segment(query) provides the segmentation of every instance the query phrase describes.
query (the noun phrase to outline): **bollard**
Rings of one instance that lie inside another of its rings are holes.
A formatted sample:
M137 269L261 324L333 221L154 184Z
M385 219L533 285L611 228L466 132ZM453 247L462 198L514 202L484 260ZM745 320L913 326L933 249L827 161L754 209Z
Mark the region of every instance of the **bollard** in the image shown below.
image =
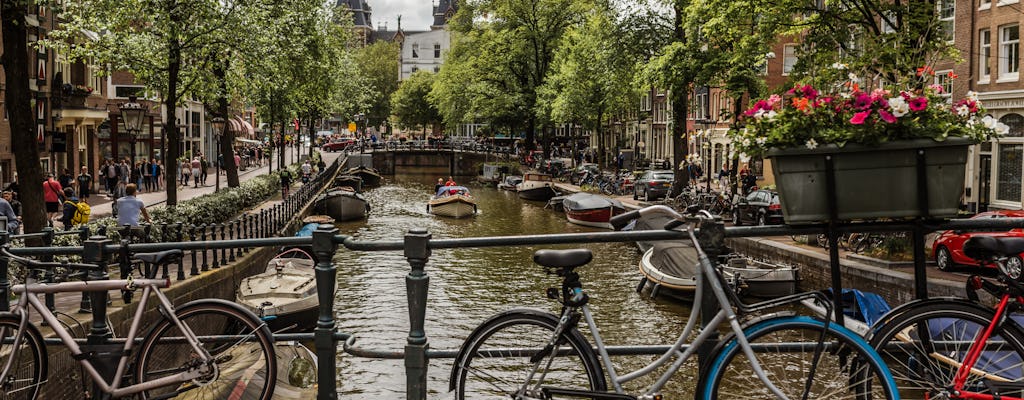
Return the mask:
M318 290L319 310L317 325L314 331L314 341L318 362L318 400L330 400L337 399L336 381L337 349L333 337L335 329L334 312L334 292L336 283L337 271L332 259L338 246L333 240L338 231L333 225L321 224L313 234L312 249L318 261L315 268L315 277Z
M201 270L205 272L209 270L208 257L208 247L204 246L202 256L202 265ZM201 224L199 228L201 232L201 241L206 242L207 240L207 224Z
M92 308L92 322L90 330L87 336L87 343L91 345L97 345L105 343L111 336L110 328L106 325L107 311L107 291L93 291L90 292ZM89 272L89 280L105 280L109 278L106 271L107 259L104 248L112 242L104 236L97 236L92 237L84 243L83 258L84 262L97 265L101 268ZM109 379L114 375L116 363L110 362L95 362L95 367L104 379ZM94 384L92 390L93 394L98 395L100 391L98 385ZM127 253L126 249L121 253Z
M82 292L81 295L79 308L78 313L88 313L91 309L91 303L90 296L86 292ZM83 245L89 240L90 236L90 231L88 227L82 226L80 230L79 237L80 241ZM82 278L83 282L88 280L88 273Z
M407 294L410 323L410 328L405 349L405 361L407 384L407 399L425 400L427 392L427 370L428 362L426 354L429 344L424 329L427 295L427 291L429 284L429 277L424 270L431 253L429 242L432 236L424 229L413 229L406 233L404 254L412 268L406 278Z
M0 261L0 311L9 311L10 305L10 283L8 275L8 262L7 258ZM10 238L10 232L7 231L7 220L6 216L0 215L0 246L7 246Z
M191 261L190 276L194 276L199 274L198 266L197 254L197 250L193 248L191 251ZM189 233L189 237L190 241L197 241L196 232L197 227L193 224L190 224L188 229Z
M218 255L217 249L213 249L209 251L212 255L212 261L211 265L213 269L219 268ZM217 241L217 224L210 224L209 229L210 227L210 241Z
M42 239L44 247L51 247L55 236L53 227L44 227L42 231L44 235ZM44 296L44 302L47 308L51 311L55 310L55 293L46 293ZM53 271L48 270L44 275L43 282L46 283L53 283ZM53 261L53 256L46 255L39 258L43 261Z
M179 282L185 279L184 266L184 257L180 257L178 260L178 265L176 278ZM174 224L175 242L182 242L183 238L182 231L183 227L182 223L178 222Z

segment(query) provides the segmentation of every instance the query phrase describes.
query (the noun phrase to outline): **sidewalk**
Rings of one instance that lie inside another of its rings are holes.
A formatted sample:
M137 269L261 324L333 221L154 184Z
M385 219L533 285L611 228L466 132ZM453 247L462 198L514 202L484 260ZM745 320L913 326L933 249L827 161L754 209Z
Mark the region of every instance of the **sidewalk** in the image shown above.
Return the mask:
M112 216L112 201L102 189L102 184L96 184L100 189L98 194L93 194L88 201L92 210L91 215L92 219ZM215 186L216 178L214 169L207 178L207 185L179 187L178 192L178 198L179 202L215 192ZM163 204L166 200L166 190L150 192L144 192L136 195L139 199L143 201L147 208ZM269 168L265 163L262 167L250 168L244 171L239 171L239 181L244 182L269 172ZM325 163L329 165L344 153L321 153ZM294 151L286 151L286 166L295 163ZM227 188L227 176L222 169L220 179L220 188ZM274 171L278 170L275 164ZM308 148L302 150L308 151Z

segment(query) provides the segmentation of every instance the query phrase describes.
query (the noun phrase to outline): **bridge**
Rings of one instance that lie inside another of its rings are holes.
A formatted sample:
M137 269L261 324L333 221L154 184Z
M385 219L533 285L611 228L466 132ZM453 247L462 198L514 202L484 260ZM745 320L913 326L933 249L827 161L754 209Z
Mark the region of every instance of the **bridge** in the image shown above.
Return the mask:
M371 165L379 170L382 174L391 175L405 171L413 170L448 171L444 174L461 176L478 175L481 170L481 164L493 162L510 162L518 160L509 147L447 146L430 146L418 144L396 146L360 146L354 145L344 151L346 155L350 160L349 164L360 163ZM364 161L359 161L364 157L369 157Z

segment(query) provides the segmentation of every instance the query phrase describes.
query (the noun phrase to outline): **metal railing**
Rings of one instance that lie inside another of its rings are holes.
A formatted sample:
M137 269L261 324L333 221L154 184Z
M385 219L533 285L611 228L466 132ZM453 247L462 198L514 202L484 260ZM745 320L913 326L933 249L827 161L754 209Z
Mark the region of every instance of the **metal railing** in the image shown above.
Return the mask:
M85 262L105 266L109 261L130 253L178 249L189 251L218 250L232 252L258 247L298 245L311 245L318 262L314 268L318 291L319 309L316 327L312 333L274 335L278 339L313 341L318 360L318 399L337 399L337 365L338 341L345 341L344 351L353 356L380 358L403 358L406 369L406 399L425 399L427 394L427 369L430 358L453 358L456 351L452 349L430 349L428 336L424 326L428 297L429 276L426 269L432 250L439 249L620 242L686 239L685 232L660 230L650 231L555 234L447 239L434 239L427 230L417 229L409 231L402 240L382 241L364 241L338 234L338 229L331 225L320 225L311 237L282 237L234 238L222 231L216 240L200 236L200 240L159 243L134 243L124 240L117 244L103 236L92 236L80 247L47 247L11 249L14 253L25 256L81 255ZM410 268L405 278L408 295L409 329L403 351L362 349L352 346L352 336L336 331L334 295L338 271L331 259L341 246L351 251L402 251ZM1024 219L1002 219L861 223L825 225L743 227L725 228L720 223L698 231L698 237L709 256L713 257L723 250L725 237L770 236L823 233L831 229L835 231L890 231L966 229L981 229L994 230L1024 227ZM106 292L92 293L93 324L87 341L105 342L107 328L105 324ZM657 346L618 346L610 349L612 354L652 354L665 348ZM0 291L10 287L5 273L0 273ZM7 243L11 236L0 230L0 244ZM92 274L88 279L107 279L106 272ZM838 274L838 265L834 264L832 274ZM0 265L0 271L6 271L6 265ZM916 279L923 280L926 276L918 275Z

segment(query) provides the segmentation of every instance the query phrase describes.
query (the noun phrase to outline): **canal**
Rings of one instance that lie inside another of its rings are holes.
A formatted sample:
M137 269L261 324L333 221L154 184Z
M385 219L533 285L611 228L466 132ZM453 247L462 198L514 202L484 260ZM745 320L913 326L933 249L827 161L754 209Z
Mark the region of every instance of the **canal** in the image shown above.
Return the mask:
M427 265L430 281L426 320L426 332L432 349L456 349L473 328L493 313L519 306L531 307L557 312L557 303L545 297L545 288L558 286L559 280L532 263L531 253L537 249L567 246L522 247L435 250ZM364 240L399 240L411 228L426 228L436 238L448 238L581 232L593 229L568 223L564 215L544 208L542 204L520 200L514 193L470 184L481 212L474 218L458 220L435 217L426 213L426 204L439 174L404 174L388 177L384 186L369 190L366 195L373 209L367 221L339 224L340 232ZM590 248L595 254L594 262L579 270L606 344L666 344L674 340L683 328L688 309L669 300L653 300L634 291L640 278L637 266L640 254L632 243L601 243L575 246ZM341 248L334 259L338 267L337 319L339 331L355 334L359 347L402 351L409 329L405 282L410 267L400 252L354 252ZM404 398L405 378L403 361L357 358L341 353L338 361L340 398ZM451 359L434 359L430 364L428 387L432 398L445 398ZM696 365L692 362L676 375L666 393L692 393ZM619 369L637 369L652 358L646 357L618 357ZM635 389L653 382L643 379L628 386ZM475 177L461 177L458 182L468 182Z

